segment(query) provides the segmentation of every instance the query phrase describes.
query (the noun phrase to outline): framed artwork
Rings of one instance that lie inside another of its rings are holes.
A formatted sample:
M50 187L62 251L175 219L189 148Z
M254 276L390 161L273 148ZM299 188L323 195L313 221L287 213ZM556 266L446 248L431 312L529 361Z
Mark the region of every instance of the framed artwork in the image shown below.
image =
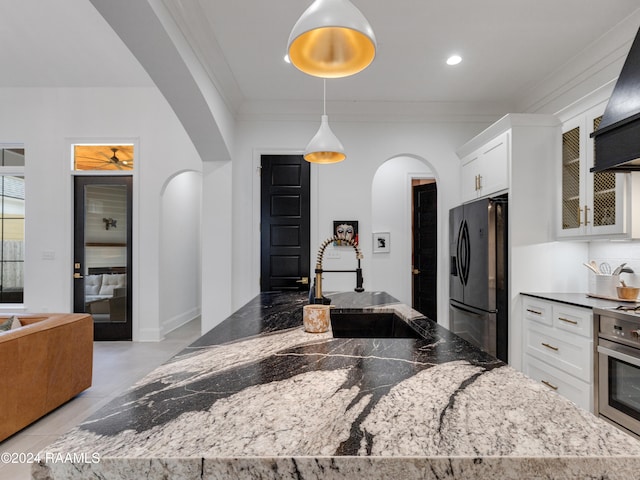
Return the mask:
M355 244L358 245L358 221L346 221L340 220L338 221L333 221L333 234L339 239L333 242L333 246L349 246L348 241L353 239Z
M378 232L373 234L373 253L390 253L390 232Z

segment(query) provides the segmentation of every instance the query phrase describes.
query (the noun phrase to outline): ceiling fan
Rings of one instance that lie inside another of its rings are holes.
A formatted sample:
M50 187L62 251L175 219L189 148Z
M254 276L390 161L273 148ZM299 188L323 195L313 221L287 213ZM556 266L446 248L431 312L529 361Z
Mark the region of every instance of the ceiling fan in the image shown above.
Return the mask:
M115 147L110 147L112 153L111 157L103 151L95 152L100 158L79 155L75 158L80 158L90 160L91 166L86 169L94 169L98 170L103 169L111 169L114 167L119 170L131 170L133 167L133 159L118 158L117 153L119 149ZM98 164L93 163L98 161Z

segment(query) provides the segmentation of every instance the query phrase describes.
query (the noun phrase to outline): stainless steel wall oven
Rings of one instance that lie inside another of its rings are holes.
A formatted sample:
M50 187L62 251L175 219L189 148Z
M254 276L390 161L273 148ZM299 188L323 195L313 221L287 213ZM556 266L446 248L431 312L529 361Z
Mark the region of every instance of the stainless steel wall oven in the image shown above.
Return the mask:
M595 330L597 334L597 346L595 370L595 413L640 438L640 311L636 310L635 307L619 307L619 309L594 309Z

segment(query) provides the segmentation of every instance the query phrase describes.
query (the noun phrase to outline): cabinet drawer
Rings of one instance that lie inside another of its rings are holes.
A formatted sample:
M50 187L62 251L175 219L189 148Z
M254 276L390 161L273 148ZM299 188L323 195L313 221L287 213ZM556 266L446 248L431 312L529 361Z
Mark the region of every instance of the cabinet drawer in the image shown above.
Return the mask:
M577 308L566 305L553 305L553 324L559 329L575 333L593 339L592 331L593 329L592 311L588 309Z
M531 378L542 383L552 390L573 402L580 407L591 412L593 408L593 390L591 385L568 374L529 355L525 355L524 368L524 373Z
M593 369L592 360L593 356L592 347L592 340L539 324L528 322L525 327L525 352L530 355L555 366L557 368L587 382L591 382Z
M551 326L552 324L552 305L543 301L527 298L523 302L523 315L525 320L531 320Z

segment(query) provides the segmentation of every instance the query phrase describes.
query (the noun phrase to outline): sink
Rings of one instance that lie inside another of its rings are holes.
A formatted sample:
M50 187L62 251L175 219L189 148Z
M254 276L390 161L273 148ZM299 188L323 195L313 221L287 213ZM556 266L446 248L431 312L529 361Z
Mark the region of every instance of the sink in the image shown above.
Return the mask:
M330 317L333 335L334 338L413 338L418 339L422 338L419 334L410 327L403 319L393 312L383 311L384 312L367 311L355 309L332 309L330 313Z

